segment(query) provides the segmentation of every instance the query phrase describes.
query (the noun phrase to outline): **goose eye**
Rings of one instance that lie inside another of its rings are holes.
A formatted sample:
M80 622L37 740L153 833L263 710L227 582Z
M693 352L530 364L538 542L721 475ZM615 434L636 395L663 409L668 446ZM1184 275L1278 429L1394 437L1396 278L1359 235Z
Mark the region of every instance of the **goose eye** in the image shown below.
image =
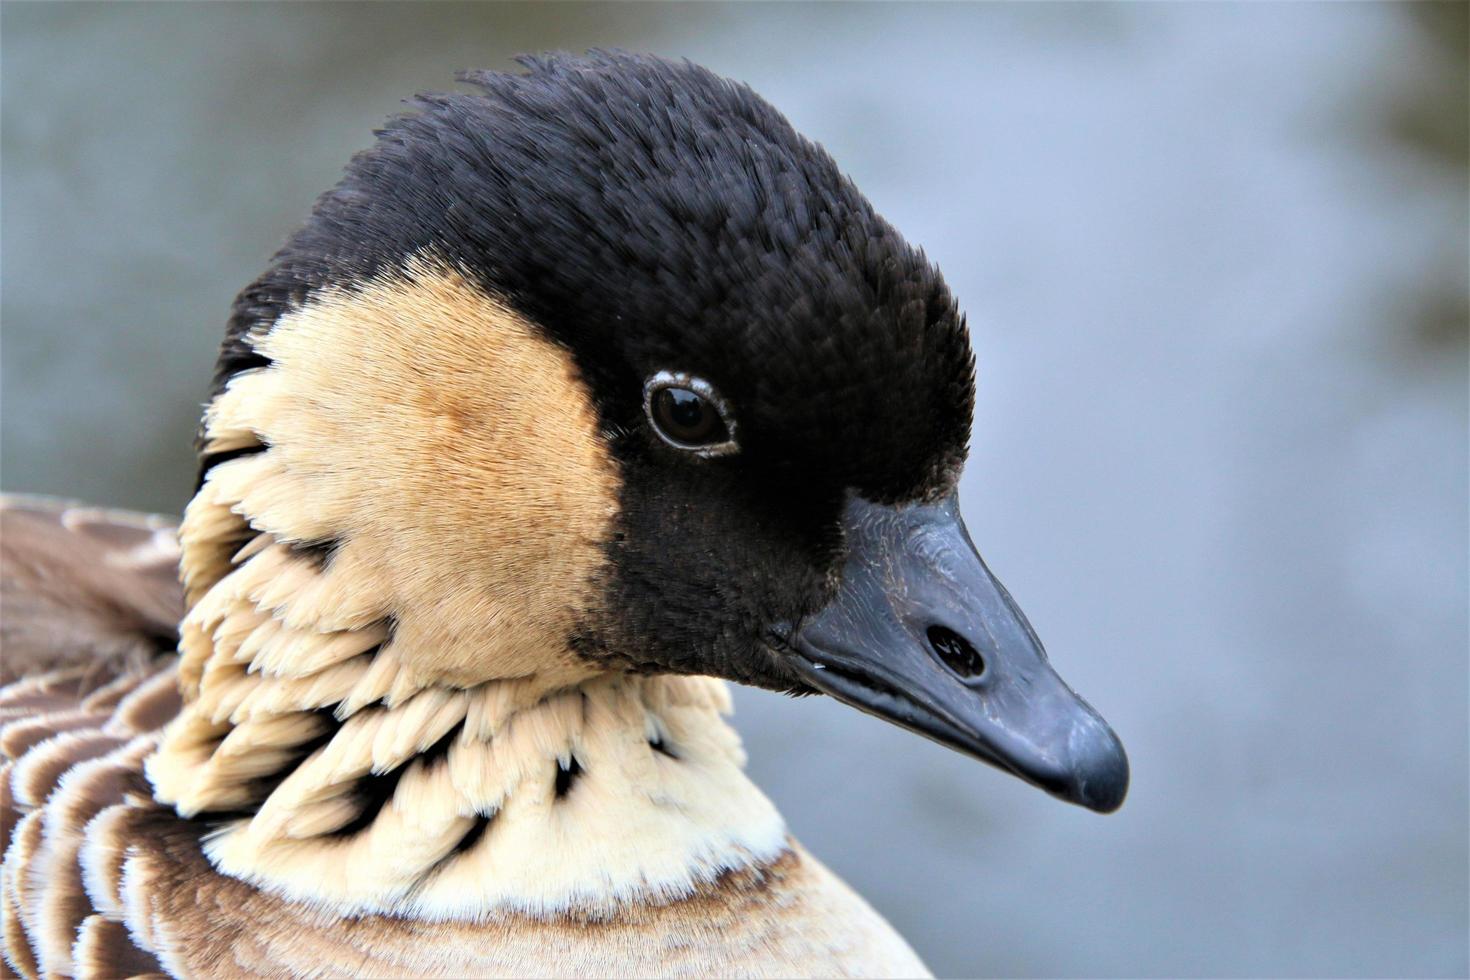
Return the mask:
M704 445L711 442L722 441L725 434L723 424L715 410L698 394L688 389L671 387L660 390L654 398L655 421L665 436L679 443L689 445Z
M669 445L705 456L725 455L738 451L734 436L734 422L723 400L706 381L683 374L661 372L650 378L645 388L645 410L656 433Z

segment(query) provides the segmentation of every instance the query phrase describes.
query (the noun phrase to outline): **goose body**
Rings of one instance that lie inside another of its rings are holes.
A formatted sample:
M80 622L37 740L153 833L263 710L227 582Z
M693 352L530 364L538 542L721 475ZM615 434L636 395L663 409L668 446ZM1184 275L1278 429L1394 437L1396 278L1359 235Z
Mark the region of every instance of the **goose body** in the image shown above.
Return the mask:
M591 904L553 916L511 912L449 920L378 913L348 917L285 899L221 873L205 858L200 828L153 801L143 764L160 742L162 727L178 713L177 664L162 641L183 609L173 525L164 520L33 499L10 498L0 511L4 547L6 684L0 691L0 742L6 757L0 800L8 840L3 889L6 961L23 975L106 977L158 973L186 976L514 976L923 974L922 963L881 917L794 841L784 841L778 857L762 865L724 874L679 900L599 909Z
M724 680L801 693L821 691L1004 768L1063 798L1106 812L1122 802L1127 764L1112 731L1053 674L1031 628L972 548L953 500L973 406L973 366L963 322L938 272L881 220L829 158L750 91L688 64L604 54L528 61L525 74L471 74L479 93L422 97L386 128L235 306L199 435L200 485L181 522L21 498L5 502L0 737L5 962L23 976L923 975L923 963L888 924L790 836L775 806L745 777Z

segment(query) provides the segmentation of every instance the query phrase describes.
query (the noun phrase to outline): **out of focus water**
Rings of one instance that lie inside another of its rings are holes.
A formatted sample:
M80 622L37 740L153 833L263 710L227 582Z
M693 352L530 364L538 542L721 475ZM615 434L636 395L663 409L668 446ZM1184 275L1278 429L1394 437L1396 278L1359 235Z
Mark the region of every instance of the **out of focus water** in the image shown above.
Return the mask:
M688 57L751 83L830 149L889 218L942 265L968 312L980 361L980 399L963 497L973 535L1047 641L1055 664L1120 730L1134 761L1133 795L1120 814L1102 819L833 703L742 692L736 700L754 771L806 843L883 910L942 975L1465 975L1467 957L1467 462L1465 24L1463 5L532 6L5 5L2 12L3 486L176 512L191 490L190 438L229 302L403 95L448 84L457 67L504 66L515 51L614 45Z

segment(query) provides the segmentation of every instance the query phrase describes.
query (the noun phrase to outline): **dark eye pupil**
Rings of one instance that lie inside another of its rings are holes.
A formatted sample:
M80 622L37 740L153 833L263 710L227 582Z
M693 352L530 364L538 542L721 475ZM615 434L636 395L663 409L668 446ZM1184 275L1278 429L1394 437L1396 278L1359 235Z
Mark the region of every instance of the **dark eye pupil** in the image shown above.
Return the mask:
M694 432L699 430L705 422L707 409L702 398L692 392L682 389L666 389L671 405L669 414L673 425L687 432Z
M720 442L727 438L724 425L716 411L705 399L695 392L685 388L669 387L657 392L654 405L656 420L668 438L687 445L705 445Z

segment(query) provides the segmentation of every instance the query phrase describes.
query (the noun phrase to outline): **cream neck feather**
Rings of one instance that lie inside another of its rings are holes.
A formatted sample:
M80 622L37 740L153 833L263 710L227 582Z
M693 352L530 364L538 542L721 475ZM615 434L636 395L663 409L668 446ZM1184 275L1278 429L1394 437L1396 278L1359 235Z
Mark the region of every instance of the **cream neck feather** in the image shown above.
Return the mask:
M781 816L744 774L739 738L724 721L729 695L717 679L603 672L565 649L568 622L594 585L616 485L585 396L565 355L505 308L441 267L419 262L408 277L322 297L250 340L272 363L237 375L205 413L204 451L239 455L212 468L181 524L182 572L190 609L181 625L179 680L186 704L146 766L157 798L186 816L219 822L205 849L219 870L279 894L346 914L373 912L465 921L509 911L537 914L608 911L623 902L659 902L688 894L725 872L775 861L788 846ZM541 410L543 425L529 432L512 413ZM332 541L330 560L303 544Z
M744 774L739 738L721 716L731 709L725 685L711 678L604 673L551 692L538 678L492 680L467 688L421 683L399 661L383 625L322 633L290 625L289 598L311 588L310 575L282 544L257 546L197 602L187 617L180 674L188 702L147 767L158 798L188 816L225 817L205 848L218 869L287 897L346 913L382 912L434 919L473 919L503 911L537 914L610 911L623 902L662 902L689 894L724 873L776 861L787 846L782 818Z

